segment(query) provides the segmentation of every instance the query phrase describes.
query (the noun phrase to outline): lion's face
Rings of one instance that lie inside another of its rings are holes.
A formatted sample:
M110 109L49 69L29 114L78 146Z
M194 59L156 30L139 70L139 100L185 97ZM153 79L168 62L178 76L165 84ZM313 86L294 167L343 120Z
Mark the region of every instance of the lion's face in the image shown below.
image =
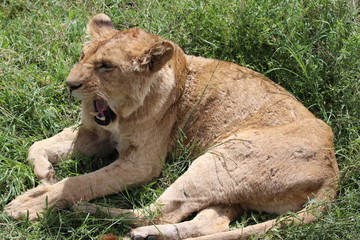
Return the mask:
M152 35L140 29L135 28L124 31L119 31L114 29L110 20L106 15L98 15L91 20L88 26L88 32L93 40L84 46L82 54L79 62L71 71L67 79L67 85L72 95L84 101L93 101L94 111L89 114L94 115L94 120L101 125L107 125L118 116L125 118L142 106L146 97L150 90L152 83L157 78L153 77L171 58L173 53L173 47L171 43L160 38Z

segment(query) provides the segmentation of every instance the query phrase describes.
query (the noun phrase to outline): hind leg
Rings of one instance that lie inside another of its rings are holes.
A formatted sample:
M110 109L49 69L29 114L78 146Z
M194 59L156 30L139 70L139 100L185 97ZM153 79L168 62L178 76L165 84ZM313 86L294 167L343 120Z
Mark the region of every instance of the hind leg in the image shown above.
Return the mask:
M209 207L199 212L194 219L176 224L172 224L156 225L137 228L132 230L130 234L132 238L136 240L153 239L167 239L171 240L184 239L194 237L203 236L211 234L216 233L227 231L229 227L229 223L239 214L241 210L238 206L227 206L217 205L219 206Z
M208 152L195 160L187 171L174 182L156 201L150 208L153 210L160 207L161 211L158 221L162 223L176 223L181 221L188 217L192 213L197 212L210 206L213 206L221 204L226 205L230 205L235 202L228 200L228 193L233 187L235 183L218 160L217 161L218 155Z

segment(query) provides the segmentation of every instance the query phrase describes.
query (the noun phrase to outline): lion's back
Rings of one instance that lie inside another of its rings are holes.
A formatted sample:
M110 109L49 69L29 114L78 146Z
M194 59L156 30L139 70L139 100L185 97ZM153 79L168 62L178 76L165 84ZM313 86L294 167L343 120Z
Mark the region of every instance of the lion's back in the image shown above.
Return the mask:
M185 132L189 139L196 139L204 144L209 143L227 133L239 128L256 128L277 126L300 120L306 118L314 118L313 114L311 113L289 93L284 89L259 73L234 63L213 59L209 59L201 57L186 56L189 64L190 73L181 102L178 116L183 128L185 125Z

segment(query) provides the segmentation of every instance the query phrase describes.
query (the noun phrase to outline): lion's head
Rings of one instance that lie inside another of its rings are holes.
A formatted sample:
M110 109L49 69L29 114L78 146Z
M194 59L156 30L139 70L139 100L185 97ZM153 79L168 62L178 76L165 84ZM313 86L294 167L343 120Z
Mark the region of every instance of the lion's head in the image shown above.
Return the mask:
M96 123L100 125L107 125L112 121L118 117L124 118L128 117L143 105L146 98L150 93L151 89L158 78L157 76L173 56L174 52L174 45L170 42L148 33L143 30L136 28L122 31L115 29L109 17L103 14L99 14L89 21L87 32L90 35L91 41L85 44L79 63L73 67L66 81L67 86L72 94L83 101L90 102L93 106L93 110L90 114L94 116Z

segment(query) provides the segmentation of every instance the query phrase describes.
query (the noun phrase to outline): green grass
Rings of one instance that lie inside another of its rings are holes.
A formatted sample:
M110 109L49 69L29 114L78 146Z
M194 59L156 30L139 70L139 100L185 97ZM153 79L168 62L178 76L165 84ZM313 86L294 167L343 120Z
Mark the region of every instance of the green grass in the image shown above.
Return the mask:
M39 222L12 221L2 213L3 206L20 193L39 184L26 161L27 150L33 142L53 135L63 128L79 121L79 102L70 96L64 87L64 81L69 71L78 58L85 38L84 30L88 19L99 12L110 15L118 28L137 26L178 43L187 53L232 61L261 72L290 91L317 116L327 122L334 129L336 153L341 173L339 195L330 208L317 222L300 226L291 226L268 233L264 239L360 239L360 140L359 135L360 91L360 46L358 2L354 0L316 0L310 1L248 0L208 1L192 0L166 1L126 0L46 1L24 0L3 0L0 4L0 192L0 239L95 239L104 233L124 234L131 228L126 216L114 219L77 213L67 210L46 213ZM198 151L194 146L183 146L180 140L178 148L169 160L161 178L148 185L96 201L104 205L122 207L143 206L152 202L182 172L186 169ZM100 165L95 162L89 165L90 159L70 159L57 168L59 175L63 177L91 171ZM255 222L274 217L257 213L248 213L236 222L233 227Z

